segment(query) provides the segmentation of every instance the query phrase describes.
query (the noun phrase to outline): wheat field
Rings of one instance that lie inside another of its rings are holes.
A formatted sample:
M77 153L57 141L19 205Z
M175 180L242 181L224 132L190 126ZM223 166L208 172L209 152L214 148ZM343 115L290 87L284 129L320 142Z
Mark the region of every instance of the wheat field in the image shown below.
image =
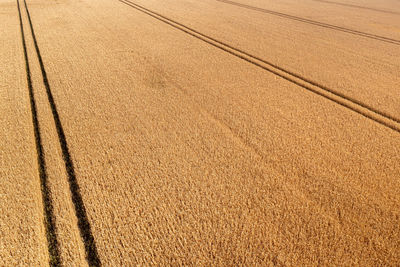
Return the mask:
M400 2L393 0L231 0L52 0L0 0L0 266L368 266L400 266Z

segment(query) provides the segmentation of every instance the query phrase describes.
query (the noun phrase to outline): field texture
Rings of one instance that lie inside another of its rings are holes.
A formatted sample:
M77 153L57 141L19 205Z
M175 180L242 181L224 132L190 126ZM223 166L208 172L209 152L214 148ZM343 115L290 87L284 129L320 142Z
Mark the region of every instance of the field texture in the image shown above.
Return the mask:
M231 0L0 0L0 266L98 266L175 265L210 266L400 266L400 2L395 0Z

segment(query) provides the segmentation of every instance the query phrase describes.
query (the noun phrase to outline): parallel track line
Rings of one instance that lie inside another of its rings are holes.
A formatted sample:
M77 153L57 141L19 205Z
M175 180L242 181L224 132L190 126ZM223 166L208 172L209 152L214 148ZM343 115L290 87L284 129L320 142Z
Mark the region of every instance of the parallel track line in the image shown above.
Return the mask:
M44 86L45 86L48 99L56 127L58 135L67 174L73 203L78 221L78 225L85 248L86 256L89 266L101 266L101 264L94 239L84 203L82 198L77 180L71 155L70 154L66 138L60 118L47 76L47 75L36 37L28 7L25 0L24 1L25 7L36 52L42 74L43 82Z
M400 15L400 13L392 11L385 10L369 7L362 6L350 4L337 2L332 1L320 0L312 0L314 1L329 4L337 5L354 8L367 10L384 13L398 15Z
M206 35L181 23L180 23L128 0L117 0L162 22L171 26L183 32L207 43L226 52L261 68L297 85L306 90L323 97L363 116L395 131L400 133L400 119L397 118L385 112L383 112L356 99L347 96L342 93L301 76L265 60L250 54L246 52L214 38Z
M251 10L253 10L264 13L281 17L313 25L334 30L343 32L364 37L380 41L397 45L400 45L400 40L390 38L373 34L363 32L334 25L321 22L308 19L287 14L275 11L248 5L227 0L214 0L219 2L232 5Z
M39 175L42 195L44 214L44 223L46 234L49 257L49 266L59 266L61 262L60 257L59 246L56 233L57 233L53 206L52 201L51 192L48 183L48 178L44 153L37 112L37 108L33 88L26 43L19 0L17 0L18 11L24 56L26 73L30 101L31 113L36 147Z

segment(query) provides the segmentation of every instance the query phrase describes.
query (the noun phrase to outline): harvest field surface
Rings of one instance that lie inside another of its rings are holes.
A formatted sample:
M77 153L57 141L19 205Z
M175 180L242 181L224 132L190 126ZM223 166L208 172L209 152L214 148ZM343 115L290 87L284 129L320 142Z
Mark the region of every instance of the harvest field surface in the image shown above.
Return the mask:
M0 266L171 266L400 266L400 0L0 0Z

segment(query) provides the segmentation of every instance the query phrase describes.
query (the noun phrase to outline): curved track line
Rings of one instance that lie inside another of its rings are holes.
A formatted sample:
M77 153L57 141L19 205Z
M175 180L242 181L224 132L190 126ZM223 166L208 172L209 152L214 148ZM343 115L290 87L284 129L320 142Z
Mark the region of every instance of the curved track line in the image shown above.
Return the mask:
M48 245L49 261L49 266L60 266L61 262L60 257L59 246L56 233L57 231L55 221L54 210L51 197L51 192L48 183L48 177L46 169L46 165L42 142L37 112L37 108L34 94L27 50L20 5L18 0L17 3L21 33L23 50L24 54L27 82L29 94L31 111L33 127L35 139L37 157L39 174L42 195L44 214L44 224L46 232L46 236Z
M364 37L380 41L397 45L400 45L400 40L390 38L373 34L363 32L334 25L320 22L283 13L278 12L248 5L235 2L227 0L214 0L223 3L233 5L244 8L261 12L293 20L321 27L330 29L347 33Z
M100 266L101 264L96 247L95 240L93 236L85 207L82 198L77 180L71 155L70 154L66 138L56 106L56 105L48 80L47 75L38 45L26 0L24 0L25 7L35 48L43 78L43 82L45 87L58 135L67 174L73 203L78 221L78 225L85 248L86 256L89 266Z
M378 110L366 104L320 84L285 69L258 57L252 55L214 38L210 37L180 23L132 2L128 0L118 0L121 2L156 19L207 43L228 53L270 72L315 94L319 95L374 121L395 131L400 133L400 120L384 112Z

